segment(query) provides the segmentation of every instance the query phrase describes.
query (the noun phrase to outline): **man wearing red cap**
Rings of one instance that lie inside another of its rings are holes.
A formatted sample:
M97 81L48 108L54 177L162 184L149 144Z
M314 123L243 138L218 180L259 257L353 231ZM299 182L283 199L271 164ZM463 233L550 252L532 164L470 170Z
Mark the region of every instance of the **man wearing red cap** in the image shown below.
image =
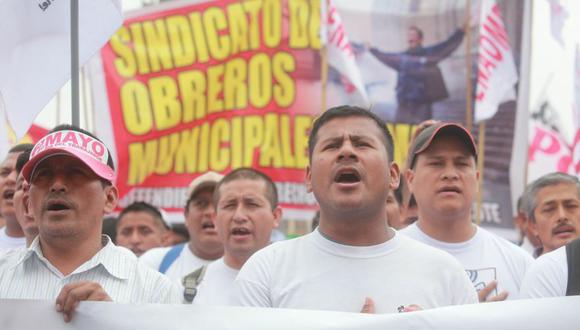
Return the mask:
M78 303L83 300L109 300L128 303L178 303L181 295L168 278L139 264L137 259L130 251L117 247L105 236L101 235L102 219L105 214L112 211L116 205L118 196L117 189L113 184L115 177L113 161L108 150L102 142L87 132L68 125L62 125L53 130L36 144L22 172L25 180L30 183L29 194L24 196L26 205L38 224L39 234L27 250L17 251L0 260L0 299L32 299L51 300L56 298L56 309L64 314L64 320L69 322Z
M471 218L473 202L476 194L479 174L476 168L477 152L473 139L467 130L460 125L449 123L438 123L424 129L413 141L410 151L406 176L418 205L418 221L400 232L414 239L450 253L457 258L464 267L478 292L480 301L503 300L508 297L517 298L523 277L532 259L525 251L511 243L473 224Z

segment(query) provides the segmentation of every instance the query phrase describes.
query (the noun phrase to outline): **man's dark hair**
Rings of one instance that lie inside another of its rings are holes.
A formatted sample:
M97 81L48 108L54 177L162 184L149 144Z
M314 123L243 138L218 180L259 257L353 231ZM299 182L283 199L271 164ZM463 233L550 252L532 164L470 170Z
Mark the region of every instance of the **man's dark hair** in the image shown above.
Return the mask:
M375 114L369 110L357 106L344 105L331 108L326 111L314 121L309 137L308 146L309 158L312 159L313 151L317 141L317 136L318 132L323 125L332 120L337 118L356 117L368 118L375 122L377 126L380 130L384 138L384 142L386 149L389 161L393 161L394 147L393 139L384 122Z
M27 152L31 152L34 146L33 144L27 143L21 143L23 144L18 144L10 148L11 149L7 152L10 153L16 153Z
M423 39L423 31L419 28L416 26L411 26L410 25L409 30L414 30L418 34L419 38Z
M122 210L118 217L117 226L118 227L123 218L127 213L134 212L143 212L151 215L155 220L160 227L167 229L169 229L169 227L163 219L161 212L154 206L148 203L144 202L134 202Z
M109 236L111 240L115 245L116 243L116 236L117 224L118 222L116 217L114 216L108 216L104 218L103 219L102 230L102 234L105 235Z
M261 172L251 168L238 168L229 173L219 182L215 188L213 195L214 206L217 210L217 206L220 196L220 190L221 186L229 182L237 180L245 179L259 181L263 181L265 184L265 196L268 200L271 206L271 209L274 210L278 205L278 196L277 189L274 183L270 177Z
M99 141L104 144L103 141L89 131L83 129L73 125L67 124L60 124L62 125L58 125L52 129L49 133L66 130L76 131L87 135ZM111 152L110 151L106 145L105 145L108 155L107 165L112 169L115 170L115 167Z
M17 159L15 167L17 175L18 176L22 170L22 169L24 166L28 161L30 157L31 150L21 152L18 156Z

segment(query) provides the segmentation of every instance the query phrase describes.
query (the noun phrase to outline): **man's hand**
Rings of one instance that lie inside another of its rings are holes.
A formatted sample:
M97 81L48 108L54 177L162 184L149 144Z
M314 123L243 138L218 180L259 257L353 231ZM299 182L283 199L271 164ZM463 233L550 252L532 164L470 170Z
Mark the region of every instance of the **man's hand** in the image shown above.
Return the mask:
M374 314L375 314L375 306L374 302L370 297L366 297L365 300L364 304L361 310L361 313Z
M401 311L404 312L413 312L423 310L419 305L416 304L412 304L407 306Z
M488 298L488 297L494 289L498 288L497 287L497 281L493 280L495 281L492 281L482 289L478 292L479 303L480 302L486 302L503 301L507 298L509 294L507 291L503 291L498 294L499 295L493 296Z
M56 310L63 313L65 323L66 322L70 322L73 314L80 301L112 301L112 300L101 286L97 282L81 281L69 284L68 284L63 287L56 300Z

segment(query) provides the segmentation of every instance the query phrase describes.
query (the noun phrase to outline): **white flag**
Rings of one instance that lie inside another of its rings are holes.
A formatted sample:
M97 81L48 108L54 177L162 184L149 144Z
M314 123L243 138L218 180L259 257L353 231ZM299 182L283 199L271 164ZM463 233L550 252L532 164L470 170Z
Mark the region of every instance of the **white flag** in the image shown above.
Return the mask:
M0 104L4 104L7 118L19 139L23 136L37 115L56 93L71 78L70 65L71 61L70 50L70 0L0 0ZM109 40L110 36L122 25L123 17L119 0L79 0L79 63L83 64Z
M332 1L333 0L321 0L321 43L327 47L328 64L333 67L344 77L343 82L347 88L347 92L355 91L359 93L363 100L368 104L368 98L360 72L356 62L355 55L338 12Z
M475 121L478 122L486 120L494 116L502 102L515 99L515 94L514 87L518 80L517 73L507 34L499 8L495 0L483 0L481 4L479 45L478 68L478 74L476 91L475 112Z

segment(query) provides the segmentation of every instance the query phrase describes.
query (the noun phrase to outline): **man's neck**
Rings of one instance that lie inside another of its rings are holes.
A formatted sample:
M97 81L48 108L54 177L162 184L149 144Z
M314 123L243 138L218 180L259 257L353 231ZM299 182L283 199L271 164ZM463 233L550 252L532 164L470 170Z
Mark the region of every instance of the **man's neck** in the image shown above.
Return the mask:
M234 256L230 254L226 251L224 254L224 263L229 267L238 270L240 270L245 263L249 258L252 255L242 256Z
M6 223L6 228L5 232L8 237L15 238L19 238L24 237L24 233L21 227L16 218L5 217Z
M42 236L39 237L42 252L45 258L64 275L67 276L80 266L90 259L101 250L102 246L101 236L100 236L89 239L77 239L73 240L69 239L57 239L51 238L48 240L42 238Z
M424 233L434 239L448 243L459 243L468 241L475 235L477 228L471 221L469 214L453 217L442 216L440 217L433 217L419 213L417 225Z
M340 244L355 246L368 246L380 244L386 242L394 236L394 231L387 226L386 217L386 211L373 217L368 217L364 218L355 216L347 218L340 219L326 215L321 212L319 230L323 236L330 240Z
M223 256L223 249L216 248L216 249L208 251L205 251L196 247L191 240L187 245L191 252L193 254L199 258L205 260L216 260Z

